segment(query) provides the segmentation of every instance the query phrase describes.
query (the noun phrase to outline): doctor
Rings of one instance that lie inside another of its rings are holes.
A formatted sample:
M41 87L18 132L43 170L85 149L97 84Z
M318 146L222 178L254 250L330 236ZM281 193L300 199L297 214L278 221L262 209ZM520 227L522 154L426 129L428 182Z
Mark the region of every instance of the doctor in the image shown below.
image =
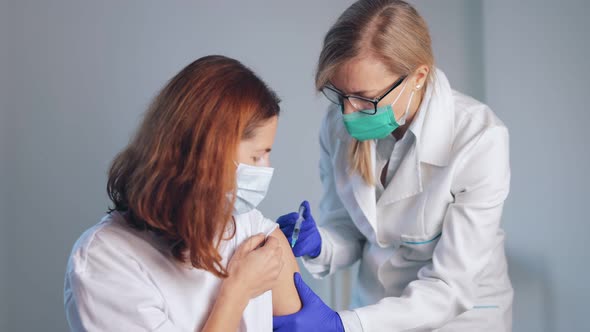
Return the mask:
M499 118L485 105L452 89L444 73L435 68L428 27L412 6L403 1L387 0L360 0L349 7L327 33L320 56L315 85L334 105L325 116L320 133L320 175L324 190L321 202L321 227L317 227L308 205L299 239L293 250L315 278L323 278L360 260L358 283L354 288L354 310L335 312L322 302L305 284L298 273L293 277L304 307L293 315L274 317L274 331L366 331L510 331L513 293L508 275L504 246L504 233L500 226L503 206L509 191L510 177L508 131ZM292 213L278 218L281 228L290 242L297 213Z

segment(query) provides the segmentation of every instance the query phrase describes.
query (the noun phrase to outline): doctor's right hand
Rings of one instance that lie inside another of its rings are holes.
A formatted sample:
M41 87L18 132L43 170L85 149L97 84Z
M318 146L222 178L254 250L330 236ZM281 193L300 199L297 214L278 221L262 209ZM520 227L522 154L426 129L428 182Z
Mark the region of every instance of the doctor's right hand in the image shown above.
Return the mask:
M320 254L322 241L319 231L310 210L309 203L305 201L300 204L304 207L303 216L304 220L301 226L299 237L293 249L294 257L307 256L314 258ZM277 219L277 222L280 226L281 230L286 237L289 243L291 244L294 227L299 215L296 211L282 216Z
M236 250L229 262L227 269L229 276L223 282L222 289L230 289L229 293L234 297L238 296L247 301L260 295L273 288L284 265L282 257L282 251L277 238L270 236L266 237L262 232L245 240Z

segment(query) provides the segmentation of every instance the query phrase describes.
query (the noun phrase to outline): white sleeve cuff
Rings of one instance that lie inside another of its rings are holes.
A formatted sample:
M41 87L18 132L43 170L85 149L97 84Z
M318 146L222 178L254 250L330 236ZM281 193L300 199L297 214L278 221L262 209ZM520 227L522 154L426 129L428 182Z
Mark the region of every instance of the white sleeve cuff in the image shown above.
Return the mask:
M345 332L363 332L363 330L361 322L358 316L355 311L349 310L344 310L338 312L343 324Z
M306 269L311 273L314 278L320 279L328 275L329 276L332 253L333 248L330 241L328 233L321 228L318 228L322 241L320 254L314 258L307 256L302 256L302 262Z

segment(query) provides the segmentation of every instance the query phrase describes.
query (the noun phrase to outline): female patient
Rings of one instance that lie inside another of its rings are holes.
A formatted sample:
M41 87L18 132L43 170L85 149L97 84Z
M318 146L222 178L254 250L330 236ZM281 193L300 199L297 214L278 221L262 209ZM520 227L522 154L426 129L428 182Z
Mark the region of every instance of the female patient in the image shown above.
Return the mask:
M197 60L185 68L168 83L154 100L130 144L114 159L109 173L108 193L114 207L99 223L85 232L75 244L69 259L65 280L65 309L70 328L78 331L272 331L272 316L298 312L301 304L293 283L293 273L299 270L285 237L273 222L263 217L255 207L264 197L273 172L269 165L269 155L276 131L279 109L277 97L253 72L235 60L220 56L209 56Z

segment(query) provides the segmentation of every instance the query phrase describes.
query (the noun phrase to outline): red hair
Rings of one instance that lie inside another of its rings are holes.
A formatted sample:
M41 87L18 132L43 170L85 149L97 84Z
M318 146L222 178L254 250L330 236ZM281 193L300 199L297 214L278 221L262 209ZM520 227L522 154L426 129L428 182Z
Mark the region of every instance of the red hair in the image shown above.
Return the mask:
M235 191L235 160L240 140L251 137L255 129L269 119L279 114L279 98L252 71L236 60L221 56L207 56L197 60L186 67L173 77L154 99L137 131L125 149L116 156L112 163L108 176L107 192L114 206L109 210L125 212L126 220L132 227L153 231L162 236L171 246L171 253L178 261L188 262L196 268L207 270L219 277L227 277L227 272L221 264L222 259L217 249L225 233L231 227L233 202L227 194Z

